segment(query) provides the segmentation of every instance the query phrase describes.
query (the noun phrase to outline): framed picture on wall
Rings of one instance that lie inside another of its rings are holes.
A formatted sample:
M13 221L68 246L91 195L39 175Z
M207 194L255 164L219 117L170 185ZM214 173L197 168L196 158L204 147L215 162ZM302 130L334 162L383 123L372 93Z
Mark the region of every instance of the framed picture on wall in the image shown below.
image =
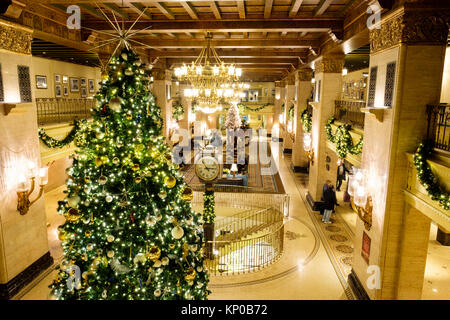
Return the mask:
M68 82L68 76L64 75L63 74L62 80L64 84L67 84Z
M62 86L58 84L58 85L55 86L55 96L58 98L62 97Z
M47 77L44 75L36 75L36 87L39 89L47 89Z
M55 83L60 83L61 81L61 75L57 74L55 74Z
M64 86L63 92L64 90L64 96L68 96L69 93L68 86Z
M70 78L70 91L73 92L79 92L80 88L79 83L79 79L77 78Z
M87 82L86 83L86 78L80 78L80 86L86 86Z
M95 83L93 79L89 79L88 82L89 80L89 91L90 93L94 93L95 91Z
M81 97L87 97L87 89L86 87L82 87L81 90Z

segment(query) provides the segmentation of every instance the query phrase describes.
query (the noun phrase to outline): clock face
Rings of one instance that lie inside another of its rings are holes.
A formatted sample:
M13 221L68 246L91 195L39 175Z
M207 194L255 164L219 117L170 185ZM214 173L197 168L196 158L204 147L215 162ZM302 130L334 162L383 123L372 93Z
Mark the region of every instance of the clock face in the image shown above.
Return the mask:
M200 159L196 165L195 170L196 173L199 178L206 181L211 181L215 179L216 179L219 174L219 164L217 160L215 158L211 157L202 157L204 158L200 158Z

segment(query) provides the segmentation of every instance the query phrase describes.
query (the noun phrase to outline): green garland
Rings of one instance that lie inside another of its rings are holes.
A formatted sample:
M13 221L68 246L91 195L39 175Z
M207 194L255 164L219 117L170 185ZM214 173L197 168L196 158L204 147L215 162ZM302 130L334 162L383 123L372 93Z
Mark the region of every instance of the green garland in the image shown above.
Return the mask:
M359 142L355 145L353 145L353 141L351 136L349 132L351 128L351 126L347 124L341 125L338 126L334 135L332 133L331 123L332 125L336 119L332 116L328 121L325 127L328 140L336 144L336 151L339 157L344 160L348 153L356 155L362 152L363 144L363 137L360 138Z
M258 107L252 108L248 106L241 103L237 105L239 107L241 112L243 112L247 110L249 110L253 112L257 112L262 110L266 108L268 106L272 104L268 103L265 103L265 104Z
M420 144L416 151L413 158L414 160L414 164L417 170L417 176L420 181L422 185L426 190L431 199L435 201L439 201L439 205L445 210L450 210L450 194L444 191L439 184L438 179L434 175L429 164L428 165L427 158L432 154L432 145L429 141L425 141Z
M172 107L172 118L176 120L181 120L184 115L185 111L184 106L179 102L178 102L173 106Z
M211 191L205 191L203 199L204 199L204 204L203 215L204 223L214 223L215 217L216 217L215 212L215 201L214 192L213 190Z
M295 108L293 104L289 109L288 112L288 116L289 120L293 120L294 118L294 116Z
M311 132L312 128L312 115L309 113L307 108L305 108L301 114L300 118L302 123L303 129L304 132L307 133Z
M73 125L75 126L72 129L64 139L60 140L55 139L46 134L45 130L43 128L39 128L38 132L40 140L49 148L62 148L68 145L74 141L76 139L78 139L78 135L82 127L86 122L86 120L75 120Z

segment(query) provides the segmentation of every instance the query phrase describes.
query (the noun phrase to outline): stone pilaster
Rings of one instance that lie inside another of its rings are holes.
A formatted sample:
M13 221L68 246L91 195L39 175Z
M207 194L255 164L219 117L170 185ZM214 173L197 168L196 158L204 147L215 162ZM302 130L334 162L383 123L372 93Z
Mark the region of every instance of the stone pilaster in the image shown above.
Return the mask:
M284 81L275 81L275 94L274 115L274 125L272 131L272 136L280 138L282 138L281 125L280 120L281 110L281 106L284 101Z
M383 17L379 25L375 26L370 32L371 55L370 60L369 106L387 108L383 110L383 119L380 121L370 114L366 114L364 132L364 145L362 159L362 164L367 180L368 194L372 196L373 208L373 223L370 231L366 230L362 221L358 219L355 232L353 266L354 273L361 282L371 299L420 299L423 282L423 272L426 260L426 241L429 230L429 224L416 209L409 209L405 203L403 191L407 183L407 161L406 152L413 152L421 140L425 139L427 126L426 105L439 103L448 26L441 13L416 6L401 7ZM367 280L371 275L367 269L369 265L379 266L381 274L381 287L375 288L367 286ZM371 240L369 264L361 257L361 246L364 231Z
M324 56L319 58L315 63L315 83L318 96L314 105L312 121L312 143L314 154L314 160L309 169L308 202L315 210L319 208L321 199L323 186L326 180L326 136L325 125L328 120L334 113L335 100L339 99L342 88L342 71L344 63L344 55L337 55L335 56Z
M294 121L289 118L289 108L295 104L294 100L295 96L295 76L292 74L286 78L285 84L286 82L285 91L285 107L283 115L284 119L284 126L285 130L283 140L283 152L290 153L292 152L293 141L291 136L292 132L289 132L289 123Z
M311 79L312 81L312 69L306 68L304 69L300 69L296 72L295 81L295 85L297 92L297 98L295 106L294 131L295 135L295 141L293 146L292 165L294 171L306 171L308 167L308 159L303 147L303 135L304 133L300 116L303 111L307 108L307 101L310 97L312 86Z

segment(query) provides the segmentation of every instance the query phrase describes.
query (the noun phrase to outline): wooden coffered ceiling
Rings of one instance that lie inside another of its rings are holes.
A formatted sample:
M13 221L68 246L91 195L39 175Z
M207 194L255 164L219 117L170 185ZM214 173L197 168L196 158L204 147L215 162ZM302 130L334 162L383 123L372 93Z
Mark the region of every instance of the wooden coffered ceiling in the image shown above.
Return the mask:
M118 20L119 25L129 29L139 15L143 14L138 22L134 25L133 30L141 30L147 28L139 37L140 44L136 46L153 61L158 57L158 62L171 69L184 62L188 63L199 54L205 42L206 32L212 33L212 45L216 48L219 55L226 62L232 62L243 68L243 79L258 81L262 79L269 81L282 79L290 72L306 61L310 55L320 53L321 45L334 37L334 41L341 41L344 30L344 18L351 12L359 8L366 0L230 0L212 1L208 0L182 1L167 0L163 1L113 0L102 1L74 0L19 0L30 5L36 15L41 11L47 16L52 14L68 16L66 10L69 5L76 4L81 8L82 39L86 39L96 29L94 40L88 44L94 47L97 41L107 38L105 32L114 31L101 12L104 11L112 21Z

